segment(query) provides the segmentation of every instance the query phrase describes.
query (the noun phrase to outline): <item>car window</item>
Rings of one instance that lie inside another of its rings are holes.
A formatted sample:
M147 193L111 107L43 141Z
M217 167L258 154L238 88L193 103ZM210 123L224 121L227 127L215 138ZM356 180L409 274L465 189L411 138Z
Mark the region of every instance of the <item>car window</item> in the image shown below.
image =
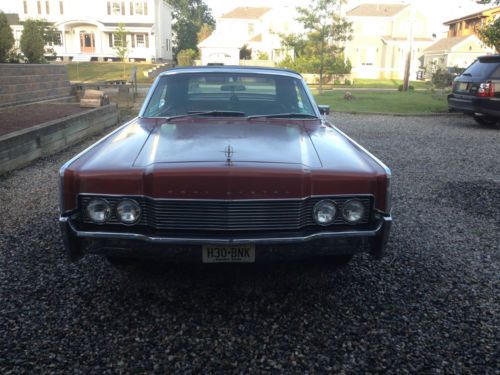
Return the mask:
M491 74L491 78L496 79L500 79L500 63L498 63L498 65L494 72Z
M229 111L242 112L246 116L267 115L283 113L295 113L317 115L304 87L303 81L297 78L283 75L221 72L207 72L205 73L181 73L162 76L158 82L144 112L143 117L167 117L187 114L195 112L218 111Z
M470 76L478 78L485 78L490 76L494 69L498 67L500 63L493 61L485 61L483 62L477 61L464 71L463 76Z

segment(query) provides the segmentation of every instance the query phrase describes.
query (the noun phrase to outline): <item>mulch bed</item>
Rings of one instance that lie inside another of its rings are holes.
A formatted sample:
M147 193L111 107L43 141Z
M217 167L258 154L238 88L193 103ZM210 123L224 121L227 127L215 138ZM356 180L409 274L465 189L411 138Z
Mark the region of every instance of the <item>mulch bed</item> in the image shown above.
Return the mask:
M54 120L88 110L88 108L80 108L78 103L45 103L43 104L34 104L1 110L0 111L0 136L46 122Z

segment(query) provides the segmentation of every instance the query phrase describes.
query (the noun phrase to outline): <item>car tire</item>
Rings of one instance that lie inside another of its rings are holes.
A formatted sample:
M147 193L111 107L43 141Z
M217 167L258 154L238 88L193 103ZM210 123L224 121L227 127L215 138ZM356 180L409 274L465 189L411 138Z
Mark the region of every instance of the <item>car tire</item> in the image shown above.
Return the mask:
M336 255L326 256L322 259L325 263L339 267L343 267L347 265L351 260L353 258L353 254L343 254L341 255Z
M474 115L473 117L477 124L484 126L492 126L496 125L499 121L499 119L491 116L481 115Z

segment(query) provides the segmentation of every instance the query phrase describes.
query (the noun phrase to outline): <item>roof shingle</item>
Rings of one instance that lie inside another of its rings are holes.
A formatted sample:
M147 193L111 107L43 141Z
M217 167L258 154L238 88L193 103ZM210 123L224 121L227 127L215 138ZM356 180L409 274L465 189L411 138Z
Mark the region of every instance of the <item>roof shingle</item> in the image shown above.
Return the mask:
M424 50L426 51L448 51L459 43L472 36L473 35L466 35L468 36L450 37L444 38L439 40L435 43Z
M258 19L266 13L272 9L268 7L239 7L234 9L228 13L225 14L220 18L246 19Z
M358 6L347 12L347 16L368 17L390 17L394 16L408 6L404 4L363 4Z

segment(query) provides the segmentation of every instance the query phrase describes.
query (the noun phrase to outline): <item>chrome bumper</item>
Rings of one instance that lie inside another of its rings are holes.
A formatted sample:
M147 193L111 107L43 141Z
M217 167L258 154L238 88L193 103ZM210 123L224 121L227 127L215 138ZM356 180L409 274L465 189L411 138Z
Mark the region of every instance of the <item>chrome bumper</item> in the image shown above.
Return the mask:
M76 261L87 253L97 253L108 254L119 253L140 258L142 249L155 249L159 255L174 255L186 252L196 252L203 244L224 245L255 244L258 251L267 252L282 252L287 253L286 249L299 248L304 251L304 255L327 254L341 254L357 252L361 244L368 243L367 250L376 258L382 258L389 235L392 222L391 216L382 216L375 228L368 230L328 231L300 235L268 235L256 237L252 236L245 236L217 238L211 237L185 237L179 236L159 237L127 232L85 231L78 230L71 221L70 217L60 217L59 221L66 252L70 260Z

